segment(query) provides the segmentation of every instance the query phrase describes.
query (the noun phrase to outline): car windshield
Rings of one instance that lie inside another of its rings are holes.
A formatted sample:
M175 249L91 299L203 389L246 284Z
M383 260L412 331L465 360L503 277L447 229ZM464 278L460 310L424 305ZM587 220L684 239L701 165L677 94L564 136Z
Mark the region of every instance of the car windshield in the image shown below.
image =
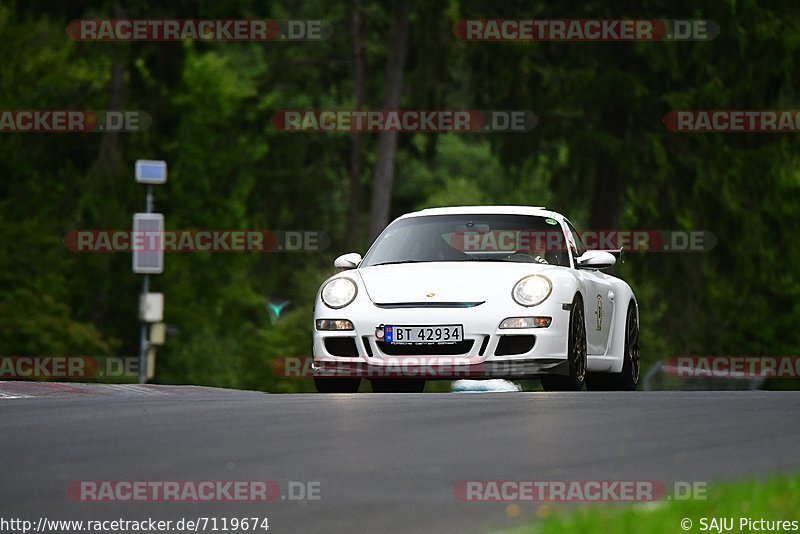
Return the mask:
M491 214L462 214L421 216L403 219L392 224L381 234L365 257L361 267L394 264L428 262L456 262L469 261L534 263L569 266L568 252L561 227L555 219L538 216Z

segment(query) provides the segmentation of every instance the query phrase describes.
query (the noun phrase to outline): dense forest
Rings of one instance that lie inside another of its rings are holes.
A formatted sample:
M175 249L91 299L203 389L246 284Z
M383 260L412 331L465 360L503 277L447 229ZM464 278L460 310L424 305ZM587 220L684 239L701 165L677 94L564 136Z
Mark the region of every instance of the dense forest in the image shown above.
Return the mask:
M190 2L52 1L0 1L0 109L142 110L153 120L144 132L0 133L0 240L7 249L0 257L0 355L137 355L140 276L132 273L130 253L73 253L63 239L73 229L130 229L132 214L144 208L144 187L133 180L135 159L163 159L169 163L169 181L155 190L155 210L165 214L167 229L313 230L331 237L325 250L234 253L167 253L165 272L151 278L151 289L165 293L165 318L172 334L159 350L155 381L283 391L311 390L310 381L277 379L269 365L276 357L309 354L313 298L321 281L334 271L332 260L343 252L364 252L375 234L395 216L423 207L482 204L544 205L567 215L579 228L711 232L717 239L713 249L694 252L630 252L615 270L637 292L641 313L641 348L644 367L674 355L797 355L800 348L800 246L800 133L672 132L662 120L673 109L800 109L800 3L785 0L762 4L754 0L703 2L652 0L601 3L464 0L429 2L223 0L201 5ZM712 40L684 42L470 42L453 31L461 19L560 17L574 18L711 19L720 31ZM324 20L332 32L325 40L249 42L90 42L73 40L65 29L72 20L86 18L255 18ZM536 115L536 128L521 132L373 133L279 131L270 122L277 109L394 109L526 110ZM289 301L278 313L268 304Z

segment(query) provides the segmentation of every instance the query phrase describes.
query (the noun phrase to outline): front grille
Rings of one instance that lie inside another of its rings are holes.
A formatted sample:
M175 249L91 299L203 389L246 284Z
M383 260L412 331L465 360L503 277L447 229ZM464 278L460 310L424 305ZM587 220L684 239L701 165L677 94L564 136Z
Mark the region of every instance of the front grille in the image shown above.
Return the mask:
M474 344L474 340L465 340L460 342L449 344L436 345L432 344L422 345L391 344L384 341L377 341L378 348L386 355L395 356L426 356L449 355L460 355L468 353Z
M534 346L536 337L532 335L505 335L500 337L495 353L496 356L500 356L522 354L529 352Z
M351 337L328 337L330 338L325 338L324 343L326 349L332 356L347 357L358 357L358 351L356 345L355 338Z

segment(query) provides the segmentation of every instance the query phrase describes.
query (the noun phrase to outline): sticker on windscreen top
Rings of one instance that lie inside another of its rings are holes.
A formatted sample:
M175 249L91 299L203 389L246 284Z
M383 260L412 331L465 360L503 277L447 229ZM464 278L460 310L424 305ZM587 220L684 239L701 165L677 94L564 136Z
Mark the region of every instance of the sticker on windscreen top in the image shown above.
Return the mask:
M551 225L556 225L558 224L556 220L551 218L547 218L546 220L545 218L545 222Z
M394 339L393 340L394 336L393 327L391 326L388 326L384 327L384 341L390 343L392 343Z

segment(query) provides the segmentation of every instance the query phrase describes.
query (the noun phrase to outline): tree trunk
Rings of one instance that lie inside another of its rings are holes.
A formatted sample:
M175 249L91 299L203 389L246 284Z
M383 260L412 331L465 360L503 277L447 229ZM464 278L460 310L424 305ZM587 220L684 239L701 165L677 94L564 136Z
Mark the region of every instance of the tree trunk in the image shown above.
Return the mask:
M350 250L358 250L361 242L361 232L359 226L359 219L361 199L362 149L363 141L361 132L352 132L351 137L351 152L349 172L349 187L347 225L347 241ZM354 61L355 70L354 83L354 108L359 111L363 108L365 96L365 55L363 33L363 17L361 0L353 0L351 21L352 25Z
M388 221L390 211L394 176L394 168L397 145L397 132L380 132L379 137L373 184L370 223L370 238L374 239L382 230ZM409 18L409 0L399 0L395 14L394 31L387 63L384 109L395 109L399 107L403 84L403 76L408 44Z
M101 143L98 155L90 171L101 183L113 184L114 180L121 177L122 171L122 158L119 143L119 132L107 130L102 135ZM111 48L112 62L108 104L106 108L110 111L120 111L122 107L124 98L124 90L125 60L120 58L121 53L119 48ZM115 7L115 18L123 19L127 12L117 3Z
M596 231L605 231L616 230L623 207L624 186L620 171L615 165L615 160L609 159L601 163L598 167L593 186L592 206L588 230Z
M626 137L629 112L624 102L615 102L605 107L606 111L601 116L602 124L607 125L608 132L613 135L613 143L600 147L596 147L597 154L596 161L596 172L593 187L593 192L590 219L590 229L594 231L602 231L617 230L620 216L623 210L625 187L624 171L620 166L620 162L628 145Z

